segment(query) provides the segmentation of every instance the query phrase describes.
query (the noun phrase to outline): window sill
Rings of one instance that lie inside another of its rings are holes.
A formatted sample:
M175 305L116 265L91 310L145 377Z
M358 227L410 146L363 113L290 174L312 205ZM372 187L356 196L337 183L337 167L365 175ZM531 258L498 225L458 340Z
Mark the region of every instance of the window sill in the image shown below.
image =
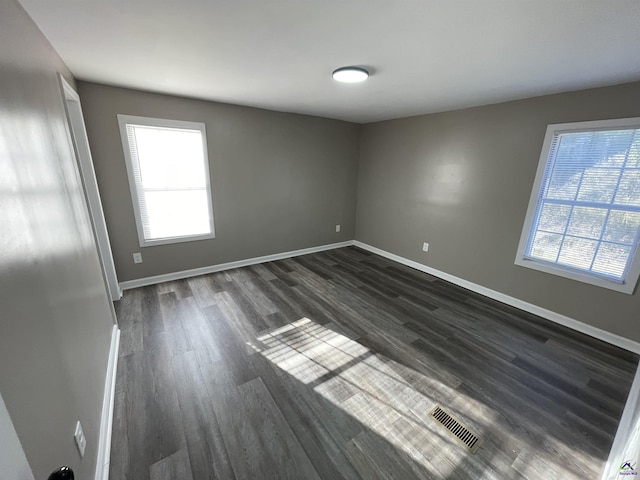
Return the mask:
M630 273L625 281L618 282L586 274L582 274L573 270L566 269L561 266L554 266L519 257L515 261L516 265L532 269L557 276L600 287L631 295L634 292L637 281L637 276L636 274L634 282L629 282L629 277L634 278Z

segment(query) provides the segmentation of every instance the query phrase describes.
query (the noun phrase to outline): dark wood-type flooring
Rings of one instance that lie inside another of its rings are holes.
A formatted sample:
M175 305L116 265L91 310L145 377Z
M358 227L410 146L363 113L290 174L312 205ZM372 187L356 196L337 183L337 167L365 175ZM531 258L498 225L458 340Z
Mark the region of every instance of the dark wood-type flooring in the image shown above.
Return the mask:
M117 377L110 475L111 480L306 479L598 479L606 460L638 361L637 356L378 256L350 247L126 291L116 308L122 334ZM484 441L478 452L472 456L426 415L436 402L450 410Z

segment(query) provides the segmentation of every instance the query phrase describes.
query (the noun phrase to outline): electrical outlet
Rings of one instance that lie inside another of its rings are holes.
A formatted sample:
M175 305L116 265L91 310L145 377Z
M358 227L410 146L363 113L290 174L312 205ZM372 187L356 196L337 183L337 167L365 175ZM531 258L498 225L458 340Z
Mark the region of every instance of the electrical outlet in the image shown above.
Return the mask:
M337 224L335 227L336 234L337 233L341 231L341 225Z
M133 253L133 259L134 263L139 264L137 263L142 263L142 256L140 252L135 252L137 253Z
M74 436L75 442L79 451L81 458L84 457L86 445L86 440L80 421L77 421Z
M429 243L425 242L424 241L422 249L424 252L428 252L429 248Z

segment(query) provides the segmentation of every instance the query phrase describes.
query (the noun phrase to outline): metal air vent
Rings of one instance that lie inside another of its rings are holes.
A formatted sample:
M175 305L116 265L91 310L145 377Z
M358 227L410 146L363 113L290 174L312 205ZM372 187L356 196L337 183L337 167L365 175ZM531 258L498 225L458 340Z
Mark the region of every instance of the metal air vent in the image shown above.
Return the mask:
M475 453L482 443L481 439L470 431L467 427L454 416L439 405L437 403L428 415L443 427L460 443L471 453Z

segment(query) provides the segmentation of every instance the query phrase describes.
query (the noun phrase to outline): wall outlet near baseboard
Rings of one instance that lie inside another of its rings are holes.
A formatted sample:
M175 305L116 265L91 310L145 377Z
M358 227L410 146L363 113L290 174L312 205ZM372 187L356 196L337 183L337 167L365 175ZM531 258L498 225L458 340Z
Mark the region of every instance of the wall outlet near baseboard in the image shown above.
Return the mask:
M422 249L424 252L428 252L429 248L429 243L425 242L424 241Z
M335 229L336 233L340 232L341 230L341 226L340 224L336 224Z
M77 421L74 436L75 442L81 457L84 457L86 446L86 440L80 421Z
M142 263L142 256L140 252L136 252L134 253L133 254L133 259L134 263L139 264L137 263Z

